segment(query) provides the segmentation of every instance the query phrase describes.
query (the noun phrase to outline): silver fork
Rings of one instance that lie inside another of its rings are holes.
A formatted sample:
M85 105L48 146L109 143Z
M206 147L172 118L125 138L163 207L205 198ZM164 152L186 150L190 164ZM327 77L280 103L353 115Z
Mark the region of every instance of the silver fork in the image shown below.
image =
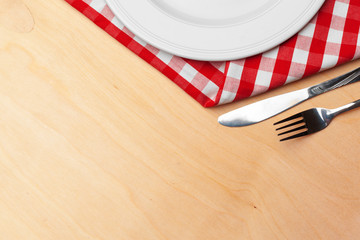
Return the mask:
M328 126L332 120L334 118L340 114L348 111L355 108L360 107L360 98L359 100L335 109L315 108L310 109L299 113L277 122L273 124L276 125L288 122L294 119L294 121L284 126L277 128L276 131L282 130L294 126L294 128L278 134L278 136L302 130L304 130L298 133L282 139L279 141L283 141L296 138L320 131Z

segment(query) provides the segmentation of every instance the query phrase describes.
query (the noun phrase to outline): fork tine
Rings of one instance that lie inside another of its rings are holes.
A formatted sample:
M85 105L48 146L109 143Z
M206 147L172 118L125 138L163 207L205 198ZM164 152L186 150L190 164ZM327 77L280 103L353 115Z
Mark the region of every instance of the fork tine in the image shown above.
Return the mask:
M276 131L286 128L292 126L302 123L306 122L303 120L305 119L301 119L301 120L295 122L281 127L276 129Z
M306 127L306 125L305 125L298 127L284 132L277 135L279 136L289 133L299 130L307 128Z
M289 121L300 117L303 115L300 113L294 115L284 119L273 124L275 125Z
M308 135L308 131L304 131L306 132L302 132L286 138L280 140L280 141L284 141L300 137Z

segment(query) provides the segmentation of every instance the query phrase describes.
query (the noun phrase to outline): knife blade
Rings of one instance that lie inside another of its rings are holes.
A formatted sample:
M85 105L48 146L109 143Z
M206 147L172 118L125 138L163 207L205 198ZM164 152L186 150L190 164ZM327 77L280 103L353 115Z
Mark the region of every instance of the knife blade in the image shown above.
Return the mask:
M245 106L222 115L218 118L218 122L224 126L233 127L238 127L251 125L266 120L299 104L309 99L324 93L349 84L354 83L360 80L360 66L359 68L340 76L322 83L316 85L291 92L276 96Z

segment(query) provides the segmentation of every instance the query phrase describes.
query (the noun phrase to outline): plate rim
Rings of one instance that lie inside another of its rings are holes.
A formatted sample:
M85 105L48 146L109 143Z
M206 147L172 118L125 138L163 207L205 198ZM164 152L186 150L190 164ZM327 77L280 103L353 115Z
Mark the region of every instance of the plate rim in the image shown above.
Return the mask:
M325 0L314 0L313 3L305 13L297 17L303 21L294 21L294 24L288 26L278 33L280 36L274 36L271 41L266 41L260 42L254 49L254 46L248 47L252 50L245 49L239 50L240 49L235 49L228 51L224 51L220 52L216 50L211 50L202 52L196 49L182 49L175 46L171 46L171 43L165 41L132 21L127 12L122 12L125 14L120 14L121 9L116 3L117 0L105 0L107 5L116 17L137 37L156 48L176 56L199 61L227 61L243 59L249 57L265 52L274 48L289 39L305 27L316 14L325 2Z

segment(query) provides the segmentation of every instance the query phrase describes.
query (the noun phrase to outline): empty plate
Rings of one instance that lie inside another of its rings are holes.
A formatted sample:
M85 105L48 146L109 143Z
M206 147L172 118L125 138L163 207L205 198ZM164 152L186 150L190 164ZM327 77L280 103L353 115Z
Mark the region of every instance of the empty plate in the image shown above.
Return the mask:
M148 43L158 48L179 56L192 59L212 61L229 60L244 58L266 51L280 44L295 34L310 21L322 5L325 0L304 0L298 1L290 0L173 0L106 0L112 11L123 24L136 35Z

